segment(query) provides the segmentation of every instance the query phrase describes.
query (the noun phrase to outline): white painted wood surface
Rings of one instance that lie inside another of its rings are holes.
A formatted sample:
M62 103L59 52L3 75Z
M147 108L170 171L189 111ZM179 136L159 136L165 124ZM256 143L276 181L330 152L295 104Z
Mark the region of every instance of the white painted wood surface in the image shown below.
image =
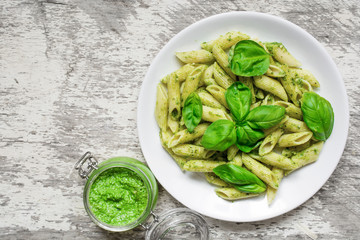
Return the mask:
M265 221L250 223L232 223L206 218L210 227L212 239L360 239L360 145L359 93L360 87L360 9L358 0L338 1L284 1L280 0L268 1L212 1L190 0L177 1L159 0L154 1L74 0L1 0L0 8L0 239L143 239L144 233L140 227L125 233L108 233L95 226L87 216L82 204L82 193L83 183L72 169L76 160L87 150L94 152L101 160L114 156L130 156L144 161L137 137L136 122L137 99L144 76L152 60L167 41L185 27L205 17L224 12L240 10L266 12L289 20L305 29L323 44L336 63L343 77L349 97L350 115L350 125L348 141L342 158L336 170L321 190L300 207L284 215ZM161 188L156 212L182 206Z

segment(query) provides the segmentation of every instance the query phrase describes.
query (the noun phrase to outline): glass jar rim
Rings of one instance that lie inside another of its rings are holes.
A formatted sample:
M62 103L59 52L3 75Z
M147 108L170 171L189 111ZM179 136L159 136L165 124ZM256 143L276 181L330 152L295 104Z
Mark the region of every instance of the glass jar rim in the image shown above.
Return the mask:
M150 180L145 172L137 166L133 164L127 162L117 161L112 162L104 162L99 165L98 169L92 172L89 176L84 188L83 201L85 209L89 216L95 224L104 229L114 232L120 232L127 231L136 227L140 225L145 222L148 218L152 209L152 204L153 194L150 182ZM98 219L92 211L89 201L89 195L92 185L99 175L113 168L125 168L130 170L136 173L142 180L146 188L147 194L147 203L146 207L140 216L136 220L125 225L114 225L108 224Z
M179 227L183 228L185 225L190 226L194 229L197 234L198 234L197 239L204 240L209 240L209 229L207 224L204 218L198 213L188 208L175 208L164 212L156 217L147 230L145 236L145 240L160 239L170 232L173 229Z

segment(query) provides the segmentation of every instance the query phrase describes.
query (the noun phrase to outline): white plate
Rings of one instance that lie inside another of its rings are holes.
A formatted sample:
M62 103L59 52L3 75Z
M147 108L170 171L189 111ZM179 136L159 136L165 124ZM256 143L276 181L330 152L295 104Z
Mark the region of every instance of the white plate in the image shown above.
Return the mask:
M170 40L154 59L147 73L142 86L139 99L137 117L139 139L144 156L149 166L159 182L172 196L186 206L204 215L217 219L236 222L246 222L262 220L274 217L290 211L305 202L321 188L333 172L341 157L347 138L349 119L348 101L343 81L333 61L322 45L306 31L294 24L281 18L262 13L248 12L231 12L206 18L187 27ZM235 30L243 32L262 41L273 41L282 42L295 57L302 62L303 67L312 71L322 86L316 91L332 103L335 115L335 123L331 137L327 140L317 162L307 166L291 174L282 181L275 199L272 205L268 206L265 196L232 202L217 197L214 191L215 187L208 184L201 174L187 172L183 173L174 161L161 146L158 127L155 120L154 113L156 99L156 87L161 78L180 67L179 63L174 54L177 51L184 51L200 49L200 43L214 39L220 35Z

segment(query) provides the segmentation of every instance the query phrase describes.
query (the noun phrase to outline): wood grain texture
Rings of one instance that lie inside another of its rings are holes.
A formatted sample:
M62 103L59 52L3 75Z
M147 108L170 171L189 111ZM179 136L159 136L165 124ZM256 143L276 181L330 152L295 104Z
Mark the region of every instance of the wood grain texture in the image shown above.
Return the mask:
M350 114L350 125L348 141L340 163L323 188L304 204L291 212L269 220L251 223L231 223L207 218L213 239L360 239L360 145L360 94L360 10L358 0L316 1L264 1L213 1L191 0L174 1L159 0L153 1L79 0L75 1L65 0L1 0L0 5L0 214L0 239L144 239L144 232L140 227L125 233L108 233L95 226L87 216L82 204L82 191L84 183L72 169L75 162L83 152L90 150L102 159L114 156L130 156L144 161L137 137L136 122L136 111L138 94L147 69L159 50L177 33L189 25L205 17L229 11L255 11L269 13L286 19L302 27L323 44L336 63L343 77L349 98ZM161 188L156 212L183 206Z

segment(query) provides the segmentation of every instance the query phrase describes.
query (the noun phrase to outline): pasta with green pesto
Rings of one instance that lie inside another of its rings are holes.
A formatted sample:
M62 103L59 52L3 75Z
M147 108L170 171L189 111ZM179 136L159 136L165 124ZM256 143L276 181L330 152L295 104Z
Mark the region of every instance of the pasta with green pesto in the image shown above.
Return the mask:
M321 86L319 82L309 70L301 68L301 62L293 56L283 43L275 42L262 42L242 32L232 31L220 36L216 39L201 43L200 49L190 49L175 54L182 64L177 70L170 72L161 79L157 87L155 118L159 126L161 143L163 147L179 166L181 170L203 174L206 181L213 186L217 196L230 201L254 197L266 193L269 205L273 203L278 189L289 174L298 169L314 162L318 159L324 143L331 133L333 125L333 113L331 104L313 92Z

